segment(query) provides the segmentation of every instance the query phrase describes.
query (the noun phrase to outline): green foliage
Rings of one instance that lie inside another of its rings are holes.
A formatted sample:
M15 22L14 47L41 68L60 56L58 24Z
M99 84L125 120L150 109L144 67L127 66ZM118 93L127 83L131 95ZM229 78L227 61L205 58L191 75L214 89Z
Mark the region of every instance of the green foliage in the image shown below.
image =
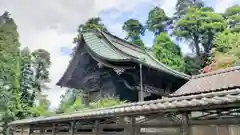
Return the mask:
M46 73L48 69L50 62L50 57L49 52L47 58L41 53L45 51L41 51L37 50L38 53L34 52L33 54L26 48L20 51L20 44L18 38L19 36L17 31L17 27L14 21L10 16L9 12L5 12L0 18L0 79L0 121L7 125L7 123L13 120L18 119L22 119L32 114L29 112L29 108L33 107L35 99L36 94L36 89L35 84L38 84L47 78L48 78L48 73Z
M200 70L201 70L205 63L205 60L200 56L196 56L192 57L190 56L186 56L185 58L184 56L185 68L185 73L191 75L195 75L200 74Z
M29 111L31 115L35 117L42 116L49 116L54 114L53 112L47 111L49 110L50 102L46 97L45 95L38 95L36 102L37 100L37 102L34 106L29 108Z
M153 51L158 60L163 63L167 65L176 70L184 72L184 65L185 67L183 56L182 56L180 48L175 44L173 43L166 33L160 33L160 35L156 37L153 47Z
M165 27L166 23L167 22L169 18L166 15L163 9L159 8L160 7L156 7L154 8L149 12L148 17L147 24L147 28L154 33L155 36L159 35L160 33L165 31Z
M34 86L33 88L34 82L34 77L33 79L34 72L32 68L31 53L29 49L27 48L23 48L25 49L21 50L20 56L21 60L20 59L21 73L20 86L21 96L21 100L22 104L26 105L27 106L33 106L35 97L34 92Z
M179 39L183 39L193 44L196 53L199 57L201 55L200 44L201 43L204 49L204 53L208 54L210 51L212 47L212 42L216 33L219 32L223 31L226 27L226 22L221 14L215 13L209 8L199 8L193 7L189 9L188 9L186 14L181 17L176 23L176 25L174 29L174 35L178 37Z
M33 52L32 53L32 65L35 71L34 76L34 88L39 92L43 91L41 89L44 83L46 83L50 81L49 78L49 68L51 64L50 55L50 53L45 50L42 49L38 49Z
M181 18L185 13L186 15L186 13L189 8L194 6L195 7L199 8L204 7L204 4L202 0L177 0L176 7L176 12L174 14L174 18L177 19Z
M235 5L231 7L230 7L224 12L224 16L227 18L228 24L229 27L232 32L240 32L240 5Z
M215 37L213 46L214 48L214 52L216 51L224 53L230 52L229 51L240 47L240 34L238 33L232 33L228 31L224 31L226 32L218 33Z
M212 52L213 58L211 65L211 69L214 70L223 69L221 68L226 68L234 66L239 65L240 55L240 33L233 33L228 31L224 31L226 32L218 33L216 36L214 40L214 47Z
M113 97L108 97L102 98L98 100L90 102L89 105L83 104L82 101L83 101L82 99L83 95L81 91L77 90L68 89L65 94L61 96L61 102L58 109L57 108L56 113L67 113L76 111L80 111L90 109L94 109L106 107L109 107L117 105L123 104L126 102L124 101L119 100L119 98Z
M61 99L60 104L57 110L57 113L61 113L74 111L78 110L78 107L81 108L82 104L80 97L81 96L81 92L78 90L68 89L65 93L65 94L61 96Z
M121 101L120 99L112 97L105 97L107 98L103 98L91 103L90 104L90 108L93 109L108 107L110 107L123 104L127 102L125 101Z
M128 40L132 43L137 45L141 47L145 46L144 45L140 37L141 35L143 36L145 32L145 29L143 25L137 20L133 19L128 19L130 20L127 20L124 24L122 28L127 34L126 40Z
M6 123L14 119L19 113L22 110L20 104L20 97L19 82L20 78L19 73L20 75L19 64L19 50L20 44L18 40L17 26L16 25L12 18L10 18L9 14L10 13L6 12L1 16L0 17L1 22L0 29L0 81L0 97L2 102L0 104L0 113L2 117L2 121Z
M91 18L84 23L86 24L83 24L79 25L78 32L81 33L84 31L93 30L102 30L107 31L107 29L103 23L102 22L101 18L99 17L94 17L96 18Z

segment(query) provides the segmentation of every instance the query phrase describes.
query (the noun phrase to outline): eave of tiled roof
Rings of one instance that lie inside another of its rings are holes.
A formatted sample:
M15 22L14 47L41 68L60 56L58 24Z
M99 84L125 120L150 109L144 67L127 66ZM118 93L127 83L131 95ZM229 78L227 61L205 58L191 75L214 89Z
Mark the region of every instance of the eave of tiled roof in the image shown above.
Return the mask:
M240 70L240 66L237 66L229 68L225 69L221 69L216 71L214 71L202 74L192 76L192 79L195 79L204 77L216 75L230 72L239 71Z
M234 103L240 103L240 89L237 89L233 90L229 90L217 92L213 92L202 94L186 96L171 98L167 98L159 100L139 102L135 103L126 104L118 106L106 108L77 112L69 114L65 114L47 117L41 117L28 119L18 120L10 123L10 125L21 125L35 123L48 122L52 122L62 120L80 119L99 118L110 117L110 116L114 117L124 115L151 113L162 112L176 112L182 109L182 110L186 111L195 109L198 110L202 107L206 109L206 106L210 107L214 107L214 105L221 105L221 107L228 106Z
M207 73L198 75L192 76L192 78L175 92L170 96L180 96L194 94L204 93L214 91L220 91L226 89L233 89L240 88L240 67L238 66L239 67L234 67L226 69L222 69L220 70Z

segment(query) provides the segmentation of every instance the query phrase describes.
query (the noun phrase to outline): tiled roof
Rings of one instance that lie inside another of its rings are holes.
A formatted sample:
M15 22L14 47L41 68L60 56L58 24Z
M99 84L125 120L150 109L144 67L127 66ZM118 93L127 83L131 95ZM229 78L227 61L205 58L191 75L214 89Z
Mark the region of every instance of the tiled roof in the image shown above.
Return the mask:
M12 125L20 125L32 123L46 122L51 121L51 122L56 121L62 120L77 119L82 119L106 117L110 117L110 116L114 117L124 115L151 113L162 112L171 112L175 111L176 112L182 109L186 110L185 111L189 110L198 109L197 110L202 107L206 109L206 106L214 107L214 105L219 105L223 106L225 105L229 105L232 103L239 103L240 101L240 89L234 89L236 90L231 90L215 92L198 94L199 95L193 95L178 97L161 99L161 100L148 101L126 104L122 105L108 108L104 108L100 109L83 111L81 112L77 112L69 114L65 114L48 117L41 117L29 119L18 120L11 123L9 124Z
M190 77L190 76L172 69L169 67L165 65L156 59L150 52L139 47L128 42L113 35L109 33L106 33L102 32L103 35L110 41L112 45L122 52L133 58L130 58L134 61L138 61L140 63L144 64L149 67L165 72L166 72L173 75L187 79L191 78Z
M202 93L207 92L220 90L225 89L229 89L240 88L240 67L232 67L232 68L221 70L216 71L198 75L194 76L185 84L174 93L170 96L178 96L192 94Z
M160 62L155 58L147 51L122 39L119 38L109 33L101 32L84 32L86 33L82 33L84 40L89 48L90 48L92 52L96 53L98 56L108 60L117 61L130 61L134 62L141 63L146 66L158 70L183 78L188 79L190 78L190 76L172 69L165 65Z

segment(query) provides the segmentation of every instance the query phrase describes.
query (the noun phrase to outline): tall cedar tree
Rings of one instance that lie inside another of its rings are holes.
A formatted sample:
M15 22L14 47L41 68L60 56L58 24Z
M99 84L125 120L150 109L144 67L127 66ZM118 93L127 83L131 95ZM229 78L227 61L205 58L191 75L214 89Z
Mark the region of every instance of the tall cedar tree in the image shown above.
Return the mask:
M147 29L152 32L153 32L155 36L157 36L162 32L166 31L165 29L169 19L166 15L164 10L158 7L153 8L148 14L147 27Z

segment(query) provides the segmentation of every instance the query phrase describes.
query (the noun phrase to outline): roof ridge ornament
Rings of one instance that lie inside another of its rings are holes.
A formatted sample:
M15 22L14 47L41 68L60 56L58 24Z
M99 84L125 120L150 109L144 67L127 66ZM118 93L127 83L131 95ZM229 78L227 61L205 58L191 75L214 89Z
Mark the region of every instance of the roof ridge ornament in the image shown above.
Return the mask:
M124 71L124 69L115 69L117 68L113 69L118 75L121 75Z

